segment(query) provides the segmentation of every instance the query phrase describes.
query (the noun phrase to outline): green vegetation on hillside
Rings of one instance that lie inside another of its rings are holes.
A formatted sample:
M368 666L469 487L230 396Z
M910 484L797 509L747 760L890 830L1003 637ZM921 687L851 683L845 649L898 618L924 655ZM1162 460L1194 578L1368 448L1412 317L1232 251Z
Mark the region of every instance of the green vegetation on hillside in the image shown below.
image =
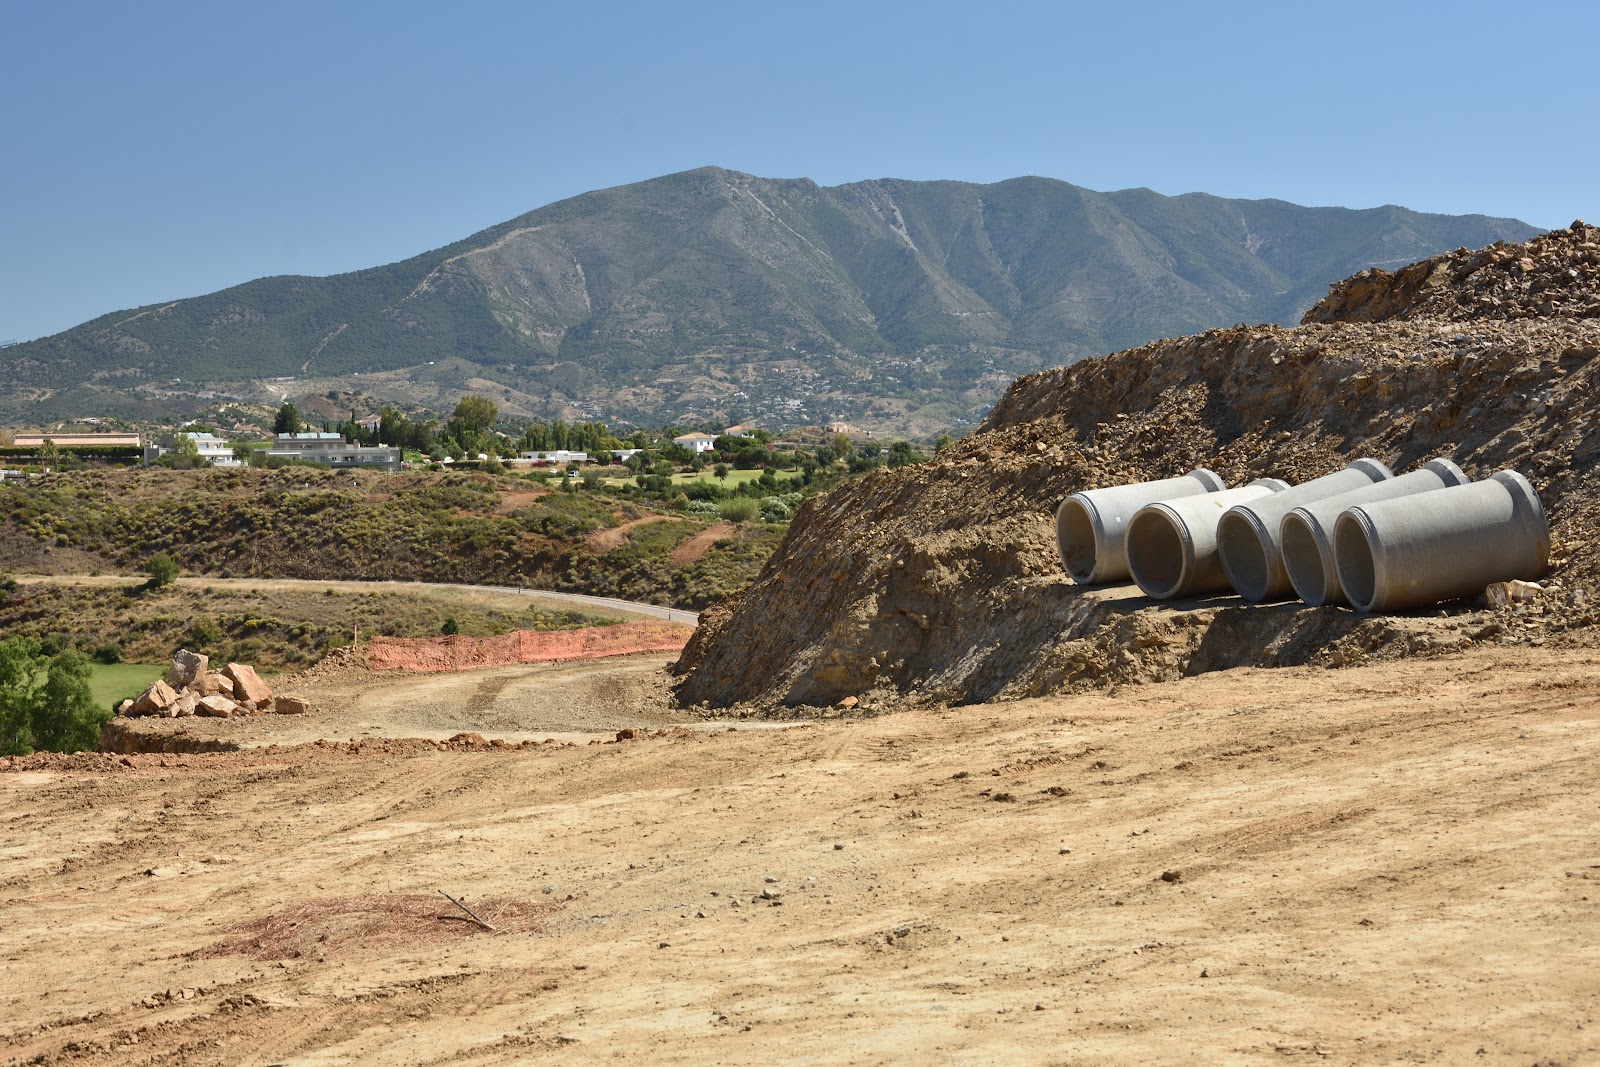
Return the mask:
M660 532L651 535L649 552L622 536L627 551L595 538L604 530L658 514L642 491L630 499L565 486L554 492L540 479L479 473L353 474L308 467L273 470L166 471L158 468L78 471L0 488L0 551L17 571L136 572L156 553L170 554L185 574L226 577L413 580L515 585L602 594L696 609L744 587L776 544L782 528L747 524L694 560L674 564ZM677 512L660 524L681 542L714 522L714 517Z

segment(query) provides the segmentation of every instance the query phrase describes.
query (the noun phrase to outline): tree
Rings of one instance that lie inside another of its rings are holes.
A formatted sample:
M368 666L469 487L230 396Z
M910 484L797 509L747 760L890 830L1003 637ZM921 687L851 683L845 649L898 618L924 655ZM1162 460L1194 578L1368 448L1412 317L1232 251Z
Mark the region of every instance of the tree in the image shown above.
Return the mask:
M41 466L54 469L60 463L60 452L53 440L47 437L42 442L38 452L38 457Z
M440 631L441 635L446 636L452 636L459 634L459 626L458 622L454 616L447 616L442 623Z
M469 394L462 397L455 408L450 420L452 432L466 445L466 435L480 436L492 427L498 416L498 410L495 404L486 397Z
M888 451L887 461L889 466L894 467L904 466L922 462L926 458L909 443L903 440L893 442Z
M74 649L66 649L52 657L45 654L37 641L25 636L0 641L0 755L23 755L38 748L56 751L74 751L97 747L101 727L110 718L110 710L96 708L89 686L90 667L87 658Z
M147 561L144 570L150 577L150 588L160 588L170 584L175 580L179 570L178 564L171 556L165 553L157 553Z
M286 401L280 408L275 418L273 429L274 434L292 434L301 432L304 424L294 404Z
M191 469L200 465L201 461L198 445L188 433L181 432L174 435L173 444L169 454L172 458L171 465L180 469Z
M719 462L714 466L713 471L714 475L720 480L725 482L729 475L730 469L726 463Z
M832 450L835 458L841 460L849 459L853 452L853 445L849 436L844 433L837 433L832 440Z

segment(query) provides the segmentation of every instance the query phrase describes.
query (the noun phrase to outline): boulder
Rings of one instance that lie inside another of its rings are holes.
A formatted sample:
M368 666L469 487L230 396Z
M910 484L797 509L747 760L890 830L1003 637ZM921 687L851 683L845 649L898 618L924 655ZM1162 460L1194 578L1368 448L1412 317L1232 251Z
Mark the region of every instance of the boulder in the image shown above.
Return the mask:
M228 663L221 673L233 682L233 699L243 702L249 702L259 707L272 698L272 691L250 666L236 663Z
M220 695L232 699L236 691L235 684L231 678L220 672L208 671L199 682L195 690L203 696Z
M177 692L162 679L153 683L133 701L126 714L132 716L155 715L164 715L177 699Z
M135 702L132 698L123 700L116 708L116 714L125 716L128 715Z
M279 695L273 702L273 709L275 713L300 715L309 714L311 710L309 703L301 698Z
M207 671L209 660L207 656L180 649L174 655L165 679L168 685L180 689L198 689Z
M218 694L212 694L200 698L195 704L195 714L199 716L206 716L227 718L241 713L240 707L232 700L225 696Z
M186 690L178 693L175 701L167 710L166 714L171 717L186 717L194 715L199 699L192 691Z

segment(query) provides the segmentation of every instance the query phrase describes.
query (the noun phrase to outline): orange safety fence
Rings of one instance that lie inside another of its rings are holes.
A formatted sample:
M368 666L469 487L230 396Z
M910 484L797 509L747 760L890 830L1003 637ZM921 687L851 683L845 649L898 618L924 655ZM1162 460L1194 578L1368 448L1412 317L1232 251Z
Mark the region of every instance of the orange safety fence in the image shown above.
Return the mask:
M425 672L439 672L550 661L593 658L651 651L676 651L682 649L695 628L681 623L645 621L608 626L554 631L521 631L490 637L453 636L420 638L371 637L367 638L367 665L374 670L398 669Z

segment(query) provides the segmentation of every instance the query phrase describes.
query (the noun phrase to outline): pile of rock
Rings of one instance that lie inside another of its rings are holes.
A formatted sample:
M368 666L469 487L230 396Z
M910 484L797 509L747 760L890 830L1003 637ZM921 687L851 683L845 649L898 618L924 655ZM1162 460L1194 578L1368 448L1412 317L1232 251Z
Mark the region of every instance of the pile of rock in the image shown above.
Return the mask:
M310 709L304 700L288 696L275 696L251 666L230 662L220 671L210 671L208 656L180 649L175 655L164 679L157 680L137 697L123 702L117 709L119 715L174 717L192 716L235 717L265 714L306 714Z

